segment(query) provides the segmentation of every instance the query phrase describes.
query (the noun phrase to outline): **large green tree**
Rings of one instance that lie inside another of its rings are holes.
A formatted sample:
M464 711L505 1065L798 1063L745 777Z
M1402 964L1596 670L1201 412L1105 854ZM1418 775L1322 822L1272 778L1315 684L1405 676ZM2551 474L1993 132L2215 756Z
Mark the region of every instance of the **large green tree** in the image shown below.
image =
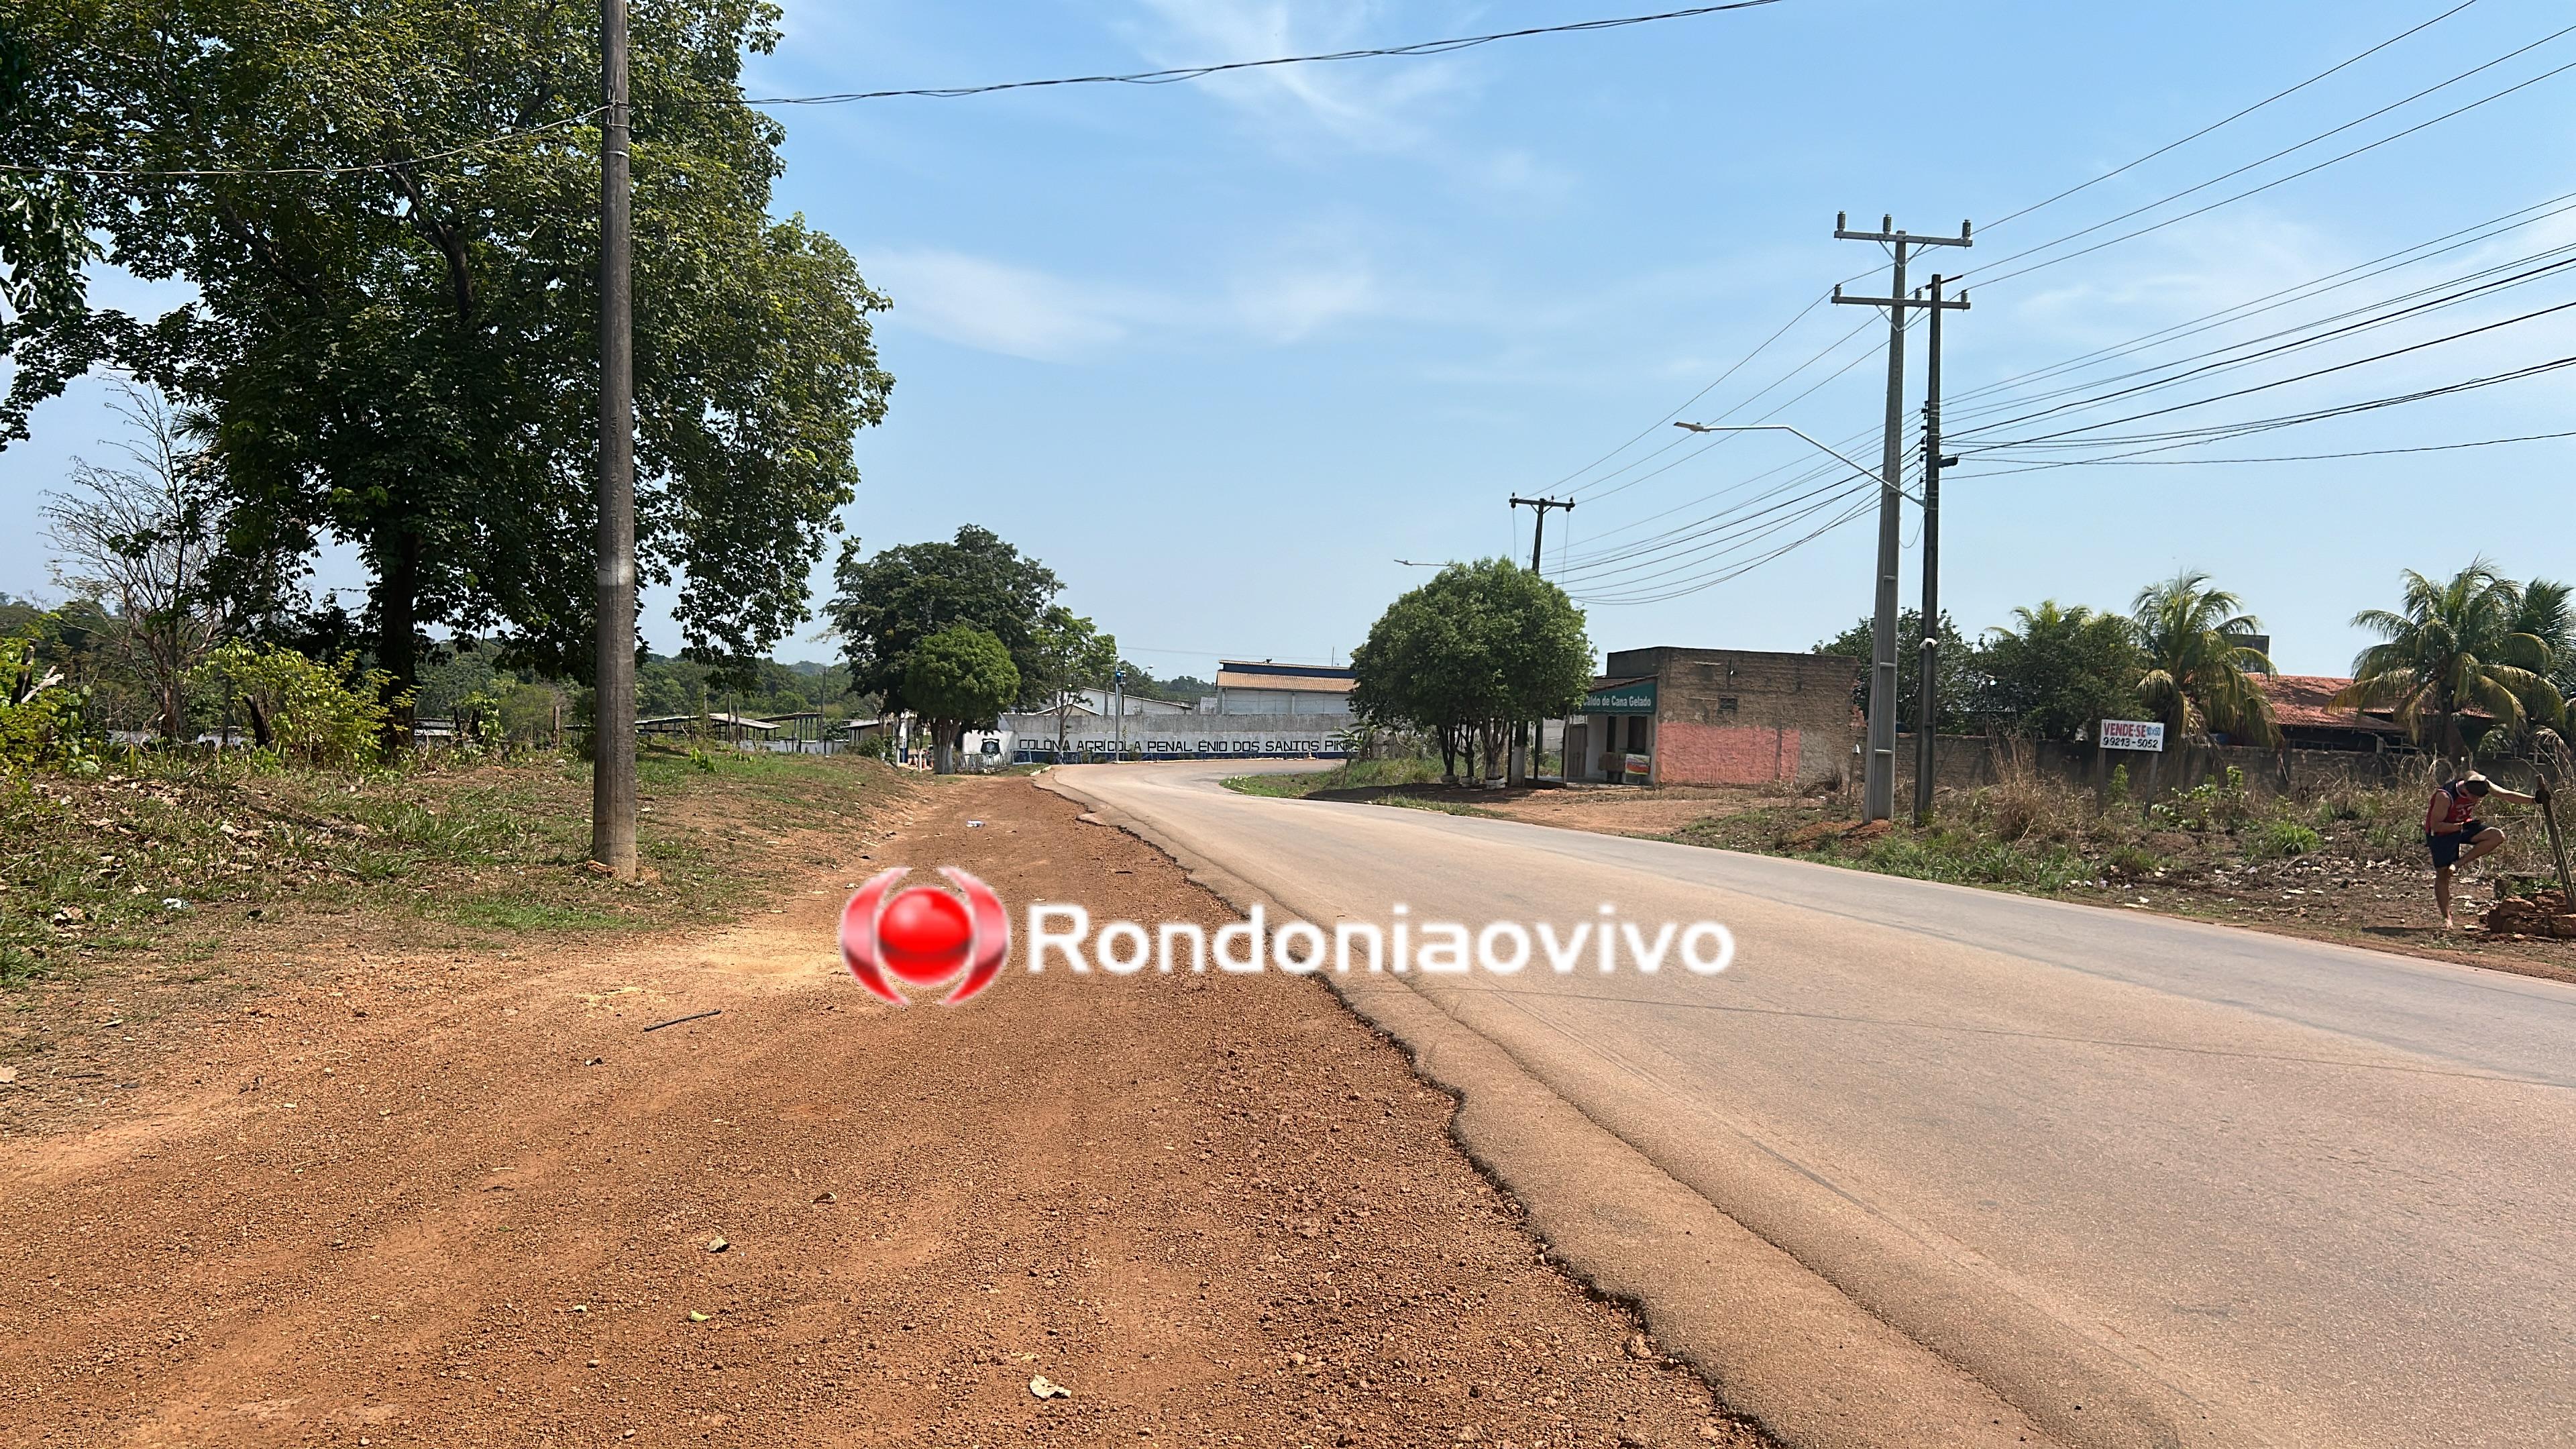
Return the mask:
M1985 686L1977 652L1959 631L1950 615L1944 610L1938 630L1936 668L1938 716L1935 727L1937 732L1960 732L1969 728ZM1901 730L1912 731L1917 718L1920 677L1919 659L1923 632L1920 610L1906 608L1899 613L1897 718ZM1854 689L1855 707L1866 711L1870 670L1874 657L1872 642L1873 621L1865 617L1835 637L1814 645L1815 653L1855 659L1863 666Z
M1578 701L1592 678L1593 651L1580 613L1558 586L1504 559L1452 564L1425 584L1400 597L1384 612L1351 660L1356 679L1351 706L1365 717L1431 734L1443 756L1444 773L1454 779L1462 756L1472 765L1479 746L1489 766L1497 762L1503 731L1513 722L1563 715Z
M194 284L196 300L152 320L90 312L21 348L0 435L77 370L110 359L159 380L197 407L246 542L301 551L328 537L352 543L373 575L364 628L398 689L416 675L423 631L436 623L498 635L515 655L552 672L583 672L594 610L592 477L596 460L598 127L596 10L538 0L347 0L50 0L35 55L31 110L106 173L81 179L69 203L128 272ZM806 578L856 481L852 436L883 415L890 379L876 362L868 317L884 306L834 240L768 211L783 129L739 102L742 57L776 44L778 9L764 0L636 0L632 24L638 555L644 583L679 581L675 613L693 651L727 659L761 655L806 615Z
M2065 607L2050 599L2033 608L2015 608L2013 626L1992 630L1978 658L1987 680L1986 708L2003 717L2010 731L2033 739L2071 741L2089 733L2105 718L2135 718L2142 708L2134 686L2142 671L2128 619L2081 606Z
M973 624L957 624L921 640L907 655L904 682L905 694L929 728L936 752L936 768L943 772L954 768L954 748L964 730L987 726L1021 694L1022 680L1007 648L996 635Z
M843 645L854 691L879 694L888 713L917 708L906 692L905 673L911 652L923 640L956 624L973 624L999 639L1012 657L1022 685L1017 703L1032 708L1049 704L1052 672L1042 656L1050 604L1063 585L1053 572L983 527L961 525L951 541L905 544L862 558L858 539L845 541L836 570L837 594L823 609Z
M2387 708L2420 744L2461 760L2467 751L2460 720L2468 710L2484 714L2508 741L2519 740L2533 726L2556 727L2563 723L2564 703L2546 675L2553 661L2550 643L2528 627L2546 621L2546 600L2540 612L2526 612L2524 590L2480 558L2444 582L2404 570L2401 610L2370 609L2354 615L2353 625L2381 635L2382 642L2365 648L2354 662L2355 683L2336 698L2338 704Z
M2262 632L2260 621L2244 611L2236 594L2214 587L2206 573L2183 569L2172 578L2143 588L2133 603L2132 624L2140 657L2135 689L2142 702L2178 737L2217 732L2248 743L2270 745L2279 739L2269 699L2251 676L2275 672L2267 655L2244 641Z

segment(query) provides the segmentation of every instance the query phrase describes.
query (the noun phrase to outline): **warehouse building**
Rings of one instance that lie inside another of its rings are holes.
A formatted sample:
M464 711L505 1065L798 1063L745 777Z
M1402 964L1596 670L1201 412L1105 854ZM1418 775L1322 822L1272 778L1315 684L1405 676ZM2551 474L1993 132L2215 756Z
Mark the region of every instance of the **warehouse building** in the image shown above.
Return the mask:
M1565 731L1569 782L1674 785L1782 783L1801 785L1840 779L1851 769L1861 726L1853 701L1862 666L1845 657L1800 653L1660 647L1613 652Z
M1203 711L1226 715L1292 716L1338 716L1345 722L1349 713L1348 697L1355 684L1355 674L1347 667L1222 659L1216 681L1216 695L1200 704Z

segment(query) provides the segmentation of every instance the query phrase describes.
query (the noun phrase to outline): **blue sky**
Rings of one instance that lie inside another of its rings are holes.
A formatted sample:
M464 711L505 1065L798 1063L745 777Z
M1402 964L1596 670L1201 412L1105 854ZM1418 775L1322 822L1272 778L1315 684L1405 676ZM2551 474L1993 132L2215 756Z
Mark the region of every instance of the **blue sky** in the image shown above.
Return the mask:
M1938 233L1977 219L1980 245L1918 265L1993 275L1944 326L1954 432L2053 404L1991 385L2571 192L2575 70L2243 201L2015 279L2007 256L2197 184L2544 37L2576 16L2537 0L2484 0L2276 105L2026 217L1989 222L2138 157L2438 14L2445 0L2334 5L1784 2L1764 9L1602 33L1506 42L1447 57L1268 70L1156 88L1106 86L793 109L781 204L842 239L895 303L880 340L897 383L890 420L857 443L865 484L845 521L872 548L989 525L1061 573L1067 597L1156 672L1208 672L1216 656L1342 659L1389 600L1425 575L1397 564L1529 551L1529 520L1507 494L1574 490L1578 509L1549 518L1549 565L1586 598L1595 644L1803 648L1867 611L1874 533L1864 518L1722 583L1675 596L1741 554L1636 554L1675 525L1745 529L1739 510L1834 488L1832 472L1775 495L1816 456L1781 434L1673 447L1662 420L1792 318L1789 330L1680 415L1789 422L1875 464L1885 336L1865 309L1807 305L1835 281L1883 290L1880 250L1829 238L1836 211ZM2400 567L2447 573L2485 552L2512 576L2576 576L2565 489L2576 439L2483 449L2265 465L1960 468L1945 487L1944 603L1971 632L2044 598L2123 608L2140 584L2185 566L2207 569L2264 618L2284 669L2339 673L2360 643L2348 616L2393 601ZM786 44L754 67L754 91L775 94L983 82L1387 44L1623 13L1648 4L1110 0L1091 5L788 4ZM2157 457L2244 457L2413 446L2576 428L2576 373L2566 372ZM2290 413L2430 387L2576 352L2570 312L2109 433ZM2052 415L2044 431L2192 401L2576 299L2576 275L2552 274L2507 291L2092 412ZM0 590L43 586L35 498L110 425L93 387L38 412L36 440L0 456ZM2068 383L2316 318L2576 241L2571 211ZM2576 59L2572 34L2283 159L2084 239L2096 242L2299 169ZM1758 552L1835 517L1770 514ZM831 646L799 637L781 655L823 658ZM1909 363L1909 413L1923 379L1919 341ZM1904 593L1918 589L1910 508Z

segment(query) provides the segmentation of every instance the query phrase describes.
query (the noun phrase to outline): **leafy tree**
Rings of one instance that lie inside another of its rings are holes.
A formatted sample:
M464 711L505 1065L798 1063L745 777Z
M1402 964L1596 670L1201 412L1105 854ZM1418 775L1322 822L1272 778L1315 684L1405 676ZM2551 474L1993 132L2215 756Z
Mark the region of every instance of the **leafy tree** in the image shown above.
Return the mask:
M2274 744L2279 738L2268 698L2250 676L2275 672L2267 655L2241 641L2262 631L2259 620L2243 611L2235 594L2212 587L2208 574L2184 569L2168 580L2143 588L2133 604L2132 619L2141 658L2136 690L2142 702L2178 737L2217 732L2258 744Z
M2079 605L2068 609L2049 599L2036 608L2015 608L2015 627L1992 630L1979 657L1988 684L1984 707L2007 718L2010 731L2033 739L2071 741L2095 729L2104 718L2135 718L2143 709L2133 685L2143 672L2128 619Z
M861 559L858 539L845 542L836 569L837 594L823 609L843 645L854 691L879 695L884 710L926 712L905 692L910 653L925 639L959 624L972 624L999 639L1013 660L1022 692L1012 703L1036 708L1052 702L1045 697L1046 662L1039 657L1039 637L1048 617L1048 606L1063 586L1055 574L987 529L972 524L960 527L951 542L907 543Z
M1057 716L1057 749L1060 756L1064 752L1071 705L1076 690L1104 685L1118 666L1115 637L1099 632L1089 618L1076 616L1059 604L1048 607L1033 640L1032 671L1023 674L1022 694L1033 690L1051 701Z
M2545 676L2562 703L2576 691L2576 592L2567 583L2535 578L2520 586L2517 605L2509 624L2512 631L2531 635L2545 646L2549 663ZM2534 689L2522 693L2525 721L2525 736L2513 743L2527 743L2531 733L2542 728L2563 728L2564 718L2550 724L2546 697Z
M2383 642L2365 648L2354 662L2355 683L2336 697L2338 705L2391 708L2398 723L2424 746L2460 760L2467 751L2459 720L2466 710L2483 712L2513 740L2531 726L2557 727L2564 719L2564 702L2545 674L2553 662L2548 642L2521 626L2542 621L2546 609L2526 614L2524 591L2480 558L2446 581L2437 582L2412 570L2403 571L2403 611L2372 609L2355 614L2352 623L2380 635Z
M216 649L201 668L226 697L243 703L251 717L257 748L319 765L355 767L375 761L390 708L409 706L406 696L387 703L385 671L359 668L354 655L326 663L268 645L254 647L234 640Z
M219 523L200 457L181 439L179 421L161 395L128 383L116 408L139 437L122 447L132 467L114 468L76 463L69 493L49 494L43 508L57 552L55 582L79 595L111 602L121 623L119 643L139 660L156 702L163 739L181 742L189 737L185 709L190 673L227 629L227 611L208 583Z
M1973 708L1984 691L1985 682L1976 652L1958 630L1952 617L1944 610L1937 635L1938 716L1935 723L1936 732L1963 732L1972 726ZM1898 722L1900 730L1911 730L1917 717L1920 684L1921 612L1917 609L1903 609L1898 619ZM1873 621L1866 616L1835 637L1814 645L1813 653L1855 659L1863 666L1854 689L1854 707L1866 711L1874 656L1872 644Z
M594 604L592 491L597 419L595 14L535 0L374 0L323 9L282 0L208 0L182 7L60 0L32 88L48 134L29 148L73 142L111 173L84 181L75 202L116 264L144 277L193 281L197 299L149 323L100 311L20 352L0 437L68 377L107 357L164 382L207 415L212 456L244 537L296 557L327 535L352 543L374 576L363 623L397 694L417 673L423 631L439 623L500 634L516 658L560 675L586 669ZM640 0L633 19L638 557L643 582L681 581L676 612L692 650L730 660L762 654L805 615L807 575L856 480L849 442L886 407L868 316L884 305L832 239L767 213L783 130L739 103L741 56L776 44L778 10L763 0Z
M1490 765L1509 722L1562 714L1576 703L1591 680L1593 654L1582 616L1560 588L1506 559L1452 564L1390 605L1353 656L1352 709L1373 722L1414 727L1432 736L1441 751L1445 777L1455 781L1462 754L1472 766L1479 745Z
M1005 644L991 632L973 624L957 624L923 640L908 653L903 689L910 706L928 722L938 753L938 767L943 772L954 768L954 749L964 730L990 725L1022 692L1022 680Z
M1156 684L1161 697L1172 701L1193 704L1216 693L1216 686L1210 681L1183 674L1160 680Z
M86 316L83 268L97 250L87 236L77 186L58 178L16 171L0 171L0 359L11 358L21 339L59 341L78 332ZM39 85L40 64L60 42L59 15L25 16L13 9L0 19L0 161L15 166L61 165L70 161L71 99L58 88ZM0 444L25 433L7 431L5 416L0 414Z

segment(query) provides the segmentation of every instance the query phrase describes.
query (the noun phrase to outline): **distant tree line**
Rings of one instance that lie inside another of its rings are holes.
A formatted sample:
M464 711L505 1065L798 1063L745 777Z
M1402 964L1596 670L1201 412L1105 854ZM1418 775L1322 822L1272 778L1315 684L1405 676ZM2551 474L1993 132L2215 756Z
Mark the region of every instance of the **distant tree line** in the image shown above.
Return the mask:
M1937 635L1939 729L1954 732L1986 730L2044 740L2086 739L2104 718L2160 719L2175 736L2211 735L2258 745L2278 744L2281 735L2260 678L2276 672L2267 652L2255 645L2264 628L2235 594L2188 570L2142 589L2124 614L2048 600L2014 610L2012 621L1968 642L1945 612ZM2576 691L2576 600L2563 582L2511 580L2481 558L2445 580L2406 570L2398 609L2364 609L2352 622L2381 638L2353 661L2354 683L2334 701L2340 707L2385 710L2418 746L2448 756L2525 754L2557 746L2568 727L2567 698ZM1870 625L1867 619L1815 646L1816 652L1870 661ZM1899 670L1899 719L1907 729L1917 716L1918 670ZM1920 613L1907 609L1899 622L1899 659L1914 660L1923 629ZM1865 674L1854 703L1866 704Z

